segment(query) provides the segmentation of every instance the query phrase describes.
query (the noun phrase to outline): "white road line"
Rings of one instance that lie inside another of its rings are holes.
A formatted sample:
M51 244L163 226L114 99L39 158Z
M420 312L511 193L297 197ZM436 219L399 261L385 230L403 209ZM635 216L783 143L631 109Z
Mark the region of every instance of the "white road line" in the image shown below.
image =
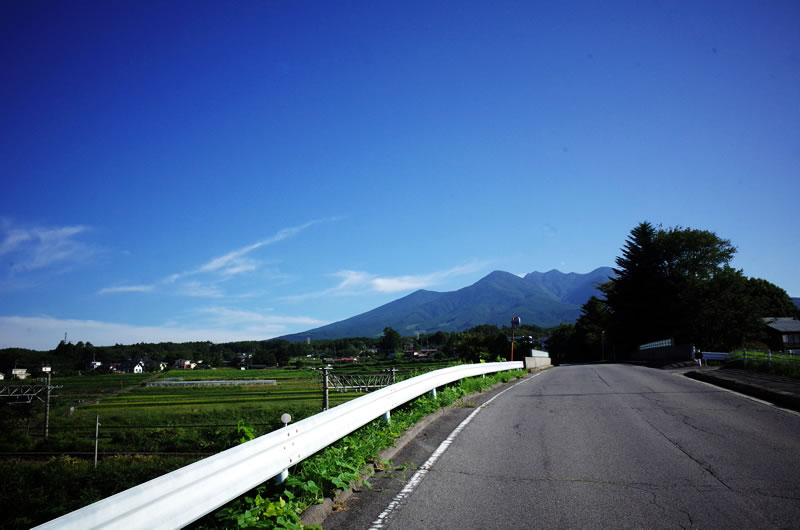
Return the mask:
M720 386L718 386L708 382L691 378L686 378L686 379L703 384L712 388L730 393L775 409L782 411L795 416L800 416L799 412L779 406L775 404L737 391Z
M397 495L393 499L386 508L371 525L370 530L375 530L384 528L391 514L396 511L413 492L422 481L427 473L450 446L455 439L483 408L506 392L521 384L525 383L540 375L545 372L540 372L530 377L525 379L500 392L477 408L464 420L457 426L432 454L429 458L411 478Z

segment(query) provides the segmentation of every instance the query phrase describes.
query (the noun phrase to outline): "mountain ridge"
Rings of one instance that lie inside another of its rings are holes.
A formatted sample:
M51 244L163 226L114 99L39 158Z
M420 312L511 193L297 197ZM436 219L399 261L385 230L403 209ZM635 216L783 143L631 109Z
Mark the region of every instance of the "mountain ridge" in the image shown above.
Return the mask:
M508 272L495 270L470 285L454 291L440 292L421 289L368 311L340 321L299 333L285 335L277 338L293 341L342 338L347 337L379 337L385 327L392 327L404 336L420 333L433 333L437 331L456 332L482 324L509 325L512 317L519 315L524 323L548 327L564 322L574 322L580 314L580 307L593 295L600 295L596 284L607 282L613 271L610 267L600 267L588 273L562 273L554 269L545 273L533 272L522 277Z

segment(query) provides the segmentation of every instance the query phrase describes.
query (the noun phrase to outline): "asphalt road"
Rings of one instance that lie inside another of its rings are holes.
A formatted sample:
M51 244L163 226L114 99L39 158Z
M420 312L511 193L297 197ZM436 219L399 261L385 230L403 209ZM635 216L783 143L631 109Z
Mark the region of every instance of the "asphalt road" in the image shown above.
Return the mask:
M517 528L552 527L743 528L800 527L800 416L684 377L679 373L627 365L578 365L557 367L495 392L490 403L480 407L465 406L452 411L393 460L396 467L374 478L372 489L361 491L325 521L324 528ZM415 472L447 438L446 448L428 470ZM471 415L471 419L456 436L450 436L453 429Z

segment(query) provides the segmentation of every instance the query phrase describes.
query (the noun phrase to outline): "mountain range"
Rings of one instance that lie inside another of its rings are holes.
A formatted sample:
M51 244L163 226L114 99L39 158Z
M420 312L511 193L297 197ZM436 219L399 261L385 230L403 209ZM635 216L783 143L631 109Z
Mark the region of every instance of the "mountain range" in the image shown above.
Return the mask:
M580 307L593 295L600 295L596 285L606 282L613 274L611 267L601 267L589 273L563 273L555 269L545 273L533 272L522 277L503 271L494 271L471 285L455 291L443 292L420 290L356 316L304 332L280 337L292 341L357 337L376 337L381 335L385 327L392 327L405 337L418 333L457 332L482 324L509 325L512 317L520 316L523 324L534 324L545 327L574 322L580 314Z

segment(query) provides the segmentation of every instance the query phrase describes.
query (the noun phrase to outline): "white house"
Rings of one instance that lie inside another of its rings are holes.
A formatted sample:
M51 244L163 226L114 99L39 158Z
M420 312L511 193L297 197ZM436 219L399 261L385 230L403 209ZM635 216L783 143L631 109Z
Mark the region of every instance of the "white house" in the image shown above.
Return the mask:
M140 374L145 372L144 362L141 360L137 361L129 360L120 363L120 369L122 372Z
M27 379L30 375L26 368L13 368L11 372L11 379L18 379L22 380Z

